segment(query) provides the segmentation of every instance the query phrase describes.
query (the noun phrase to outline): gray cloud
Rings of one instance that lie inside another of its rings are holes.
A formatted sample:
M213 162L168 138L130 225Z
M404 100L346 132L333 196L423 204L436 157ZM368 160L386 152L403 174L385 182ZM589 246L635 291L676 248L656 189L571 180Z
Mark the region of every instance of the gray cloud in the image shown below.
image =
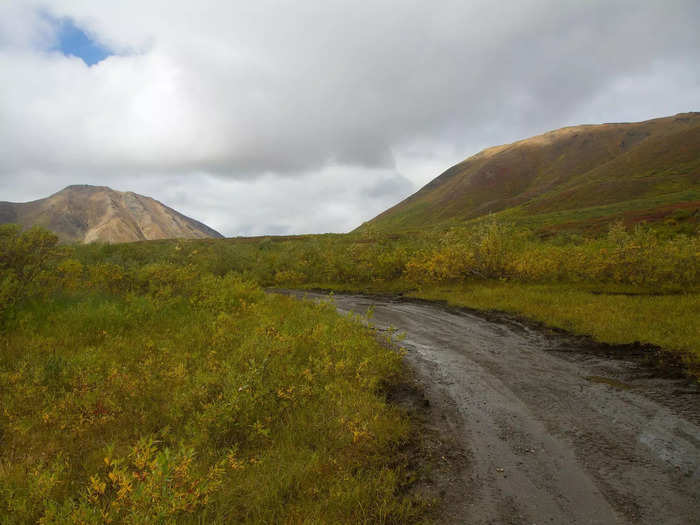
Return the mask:
M0 199L21 200L40 197L71 182L105 184L147 193L231 234L350 229L403 197L453 163L482 148L570 124L642 119L700 108L700 37L696 27L700 9L696 1L653 2L529 0L509 3L448 1L440 2L279 2L275 1L199 3L160 0L80 3L64 0L31 0L0 4ZM42 13L69 18L117 54L88 69L81 60L50 51L54 36Z

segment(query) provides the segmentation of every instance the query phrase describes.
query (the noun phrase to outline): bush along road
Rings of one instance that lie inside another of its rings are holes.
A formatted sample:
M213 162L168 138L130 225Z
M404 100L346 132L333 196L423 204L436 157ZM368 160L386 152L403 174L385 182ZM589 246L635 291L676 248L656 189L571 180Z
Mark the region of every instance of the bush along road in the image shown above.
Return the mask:
M332 300L341 312L372 313L372 323L378 329L395 333L428 403L438 430L458 448L445 461L453 462L451 475L443 482L443 523L518 523L623 524L641 523L688 524L700 520L700 408L697 381L649 363L646 352L595 343L589 339L549 331L505 315L478 313L398 298L297 292L284 292L315 300Z

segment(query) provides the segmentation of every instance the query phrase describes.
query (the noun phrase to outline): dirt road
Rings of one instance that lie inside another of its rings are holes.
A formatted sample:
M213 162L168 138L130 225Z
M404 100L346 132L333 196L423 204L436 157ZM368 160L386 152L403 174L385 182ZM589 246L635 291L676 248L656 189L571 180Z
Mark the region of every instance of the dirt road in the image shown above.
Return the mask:
M494 524L511 523L536 524L700 524L700 397L697 386L683 379L662 377L635 357L616 357L616 349L562 334L555 334L505 316L485 316L433 304L351 295L337 295L333 298L338 310L364 313L372 306L375 327L405 335L400 343L407 351L406 357L422 386L440 430L456 444L451 458L465 458L455 463L453 475L444 491L446 523ZM307 293L310 299L326 298L323 294Z

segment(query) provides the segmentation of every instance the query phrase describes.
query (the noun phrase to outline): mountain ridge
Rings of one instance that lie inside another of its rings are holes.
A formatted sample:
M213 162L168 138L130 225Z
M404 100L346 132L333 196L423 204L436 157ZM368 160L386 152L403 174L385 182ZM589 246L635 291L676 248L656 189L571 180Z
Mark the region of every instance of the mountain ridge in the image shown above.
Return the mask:
M688 202L688 190L692 201L700 199L700 112L690 112L633 123L589 124L562 128L507 144L487 148L454 165L407 198L364 224L383 230L417 229L450 222L470 220L492 213L502 213L530 220L541 214L576 210L604 205L635 206L645 207L643 200L666 196L673 202L672 193L677 192L679 202Z
M77 242L81 243L98 242L116 243L171 238L223 238L221 234L208 226L177 211L152 198L129 191L123 192L104 186L78 184L67 187L45 198L23 203L0 202L0 223L16 222L24 227L39 225L57 234L62 242Z

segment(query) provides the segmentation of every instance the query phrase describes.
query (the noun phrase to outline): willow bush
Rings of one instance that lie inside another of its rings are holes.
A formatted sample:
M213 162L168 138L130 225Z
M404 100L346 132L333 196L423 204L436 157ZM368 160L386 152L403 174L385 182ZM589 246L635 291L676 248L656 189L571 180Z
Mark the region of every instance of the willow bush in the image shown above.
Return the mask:
M258 285L236 273L217 275L200 271L190 257L131 261L125 256L84 261L58 254L40 260L32 271L43 284L31 293L26 285L4 316L0 352L0 523L401 523L417 521L423 516L422 506L403 492L409 473L398 453L411 432L407 418L385 402L384 392L401 377L401 355L376 340L372 332L357 320L339 316L333 307L264 293ZM23 276L9 250L3 252L2 281L9 291ZM7 238L3 246L23 251L28 244ZM6 231L7 237L25 235Z

